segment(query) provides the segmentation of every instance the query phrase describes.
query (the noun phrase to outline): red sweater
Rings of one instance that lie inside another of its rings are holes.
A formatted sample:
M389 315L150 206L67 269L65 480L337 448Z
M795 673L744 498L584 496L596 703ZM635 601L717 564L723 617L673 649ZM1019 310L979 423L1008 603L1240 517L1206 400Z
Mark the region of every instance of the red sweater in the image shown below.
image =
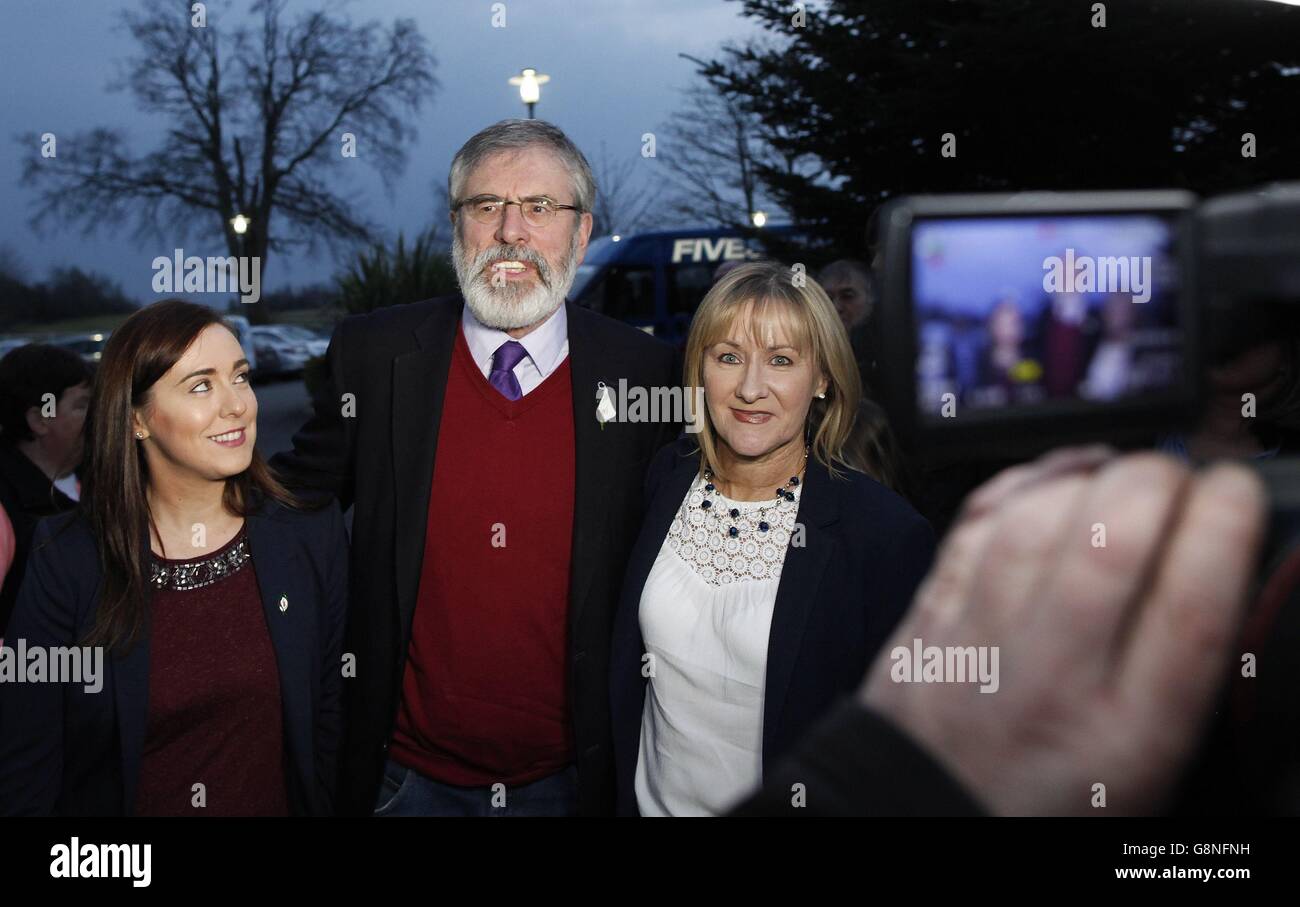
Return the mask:
M574 435L569 361L565 362L533 391L512 403L491 386L473 361L462 333L458 332L448 378L434 464L424 556L399 709L390 753L394 760L438 781L459 786L518 785L558 772L573 761L567 663L567 621L575 478Z

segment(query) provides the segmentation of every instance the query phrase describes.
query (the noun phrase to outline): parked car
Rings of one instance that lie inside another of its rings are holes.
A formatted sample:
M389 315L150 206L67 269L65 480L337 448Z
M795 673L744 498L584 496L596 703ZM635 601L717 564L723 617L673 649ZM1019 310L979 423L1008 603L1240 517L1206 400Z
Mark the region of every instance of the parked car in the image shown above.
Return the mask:
M257 365L251 367L254 377L260 379L267 379L279 376L282 370L280 359L276 347L269 341L255 337L251 342L256 360Z
M311 356L324 356L328 349L329 337L325 336L304 326L298 325L283 324L274 326L282 334L305 343Z
M305 328L297 325L282 324L260 325L253 328L254 333L263 337L270 338L301 349L305 352L308 358L324 355L328 347L328 341L322 339Z
M53 338L49 342L54 345L60 346L73 351L89 362L96 363L100 361L104 347L110 335L109 333L94 332L96 333L63 335Z
M260 331L258 327L253 327L252 340L257 363L256 374L258 378L300 375L309 356L302 346L287 342L274 335Z
M223 320L234 329L245 356L249 361L250 370L255 373L260 372L250 322L245 316L235 315L226 315Z

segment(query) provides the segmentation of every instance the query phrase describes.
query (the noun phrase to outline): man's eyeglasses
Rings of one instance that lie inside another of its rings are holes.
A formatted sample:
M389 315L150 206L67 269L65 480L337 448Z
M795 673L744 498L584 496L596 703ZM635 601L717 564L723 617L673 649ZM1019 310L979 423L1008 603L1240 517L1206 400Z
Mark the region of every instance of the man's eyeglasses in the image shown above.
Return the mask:
M508 200L493 196L478 196L460 201L453 206L453 210L464 208L470 217L478 223L486 225L496 225L504 215L505 208L510 205L518 205L524 221L530 226L538 228L546 227L552 222L559 211L565 210L582 211L578 206L560 204L546 197L533 197L515 201Z

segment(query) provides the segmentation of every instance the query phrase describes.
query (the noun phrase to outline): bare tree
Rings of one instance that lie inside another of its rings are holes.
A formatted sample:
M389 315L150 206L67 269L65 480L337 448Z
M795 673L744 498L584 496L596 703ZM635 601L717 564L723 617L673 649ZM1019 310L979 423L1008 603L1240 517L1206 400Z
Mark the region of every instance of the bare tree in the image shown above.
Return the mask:
M603 140L592 166L598 189L593 214L593 237L621 233L639 232L657 226L662 214L659 194L647 179L637 183L637 176L645 172L639 166L644 160L638 150L635 155L613 157Z
M41 187L34 227L49 219L84 223L86 233L135 217L137 236L223 235L229 254L261 257L264 268L268 251L370 240L375 229L352 202L332 188L327 178L348 159L345 133L355 137L355 158L375 168L389 189L406 161L404 146L415 134L403 113L417 111L436 87L434 58L412 20L398 20L384 30L376 21L358 26L330 9L304 13L290 24L284 18L285 0L255 0L250 26L201 21L190 0L143 0L139 10L126 13L126 28L140 46L140 55L128 61L110 89L131 91L142 110L163 117L169 129L160 148L137 158L127 152L121 131L101 127L59 143L54 157L42 156L36 135L24 136L26 180ZM249 226L241 238L230 223L241 213Z
M670 188L664 206L680 218L695 223L702 221L737 227L750 225L753 211L764 210L771 214L778 206L760 178L762 164L787 173L806 171L806 162L786 157L777 150L779 137L768 134L762 120L745 107L739 98L725 94L708 81L700 81L684 90L682 107L660 130L663 138L657 145L657 155L664 163ZM703 67L707 64L683 53L683 57Z
M453 228L449 218L451 203L446 178L437 178L432 181L432 217L430 225L426 230L432 247L450 254Z
M28 269L22 257L10 243L0 244L0 278L7 278L24 284L28 278Z
M658 144L658 156L665 166L670 189L666 206L680 218L695 223L706 221L720 225L740 226L749 223L751 213L757 209L761 186L754 167L756 137L752 123L736 103L718 94L708 85L696 84L684 91L682 108L660 131L663 137Z

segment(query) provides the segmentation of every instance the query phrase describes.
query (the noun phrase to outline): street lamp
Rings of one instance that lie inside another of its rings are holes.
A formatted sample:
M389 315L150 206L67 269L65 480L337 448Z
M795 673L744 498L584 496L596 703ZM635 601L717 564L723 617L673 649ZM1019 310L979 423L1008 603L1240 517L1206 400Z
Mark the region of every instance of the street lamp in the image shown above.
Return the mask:
M249 219L241 213L231 218L229 222L237 237L239 256L242 258L244 254L245 235L249 227L250 223Z
M527 105L529 119L534 118L534 107L540 97L540 85L549 81L549 75L538 73L534 68L524 68L520 75L509 78L509 84L519 86L521 100Z
M765 225L767 218L766 213L760 210L752 212L752 222L755 227L761 228Z

